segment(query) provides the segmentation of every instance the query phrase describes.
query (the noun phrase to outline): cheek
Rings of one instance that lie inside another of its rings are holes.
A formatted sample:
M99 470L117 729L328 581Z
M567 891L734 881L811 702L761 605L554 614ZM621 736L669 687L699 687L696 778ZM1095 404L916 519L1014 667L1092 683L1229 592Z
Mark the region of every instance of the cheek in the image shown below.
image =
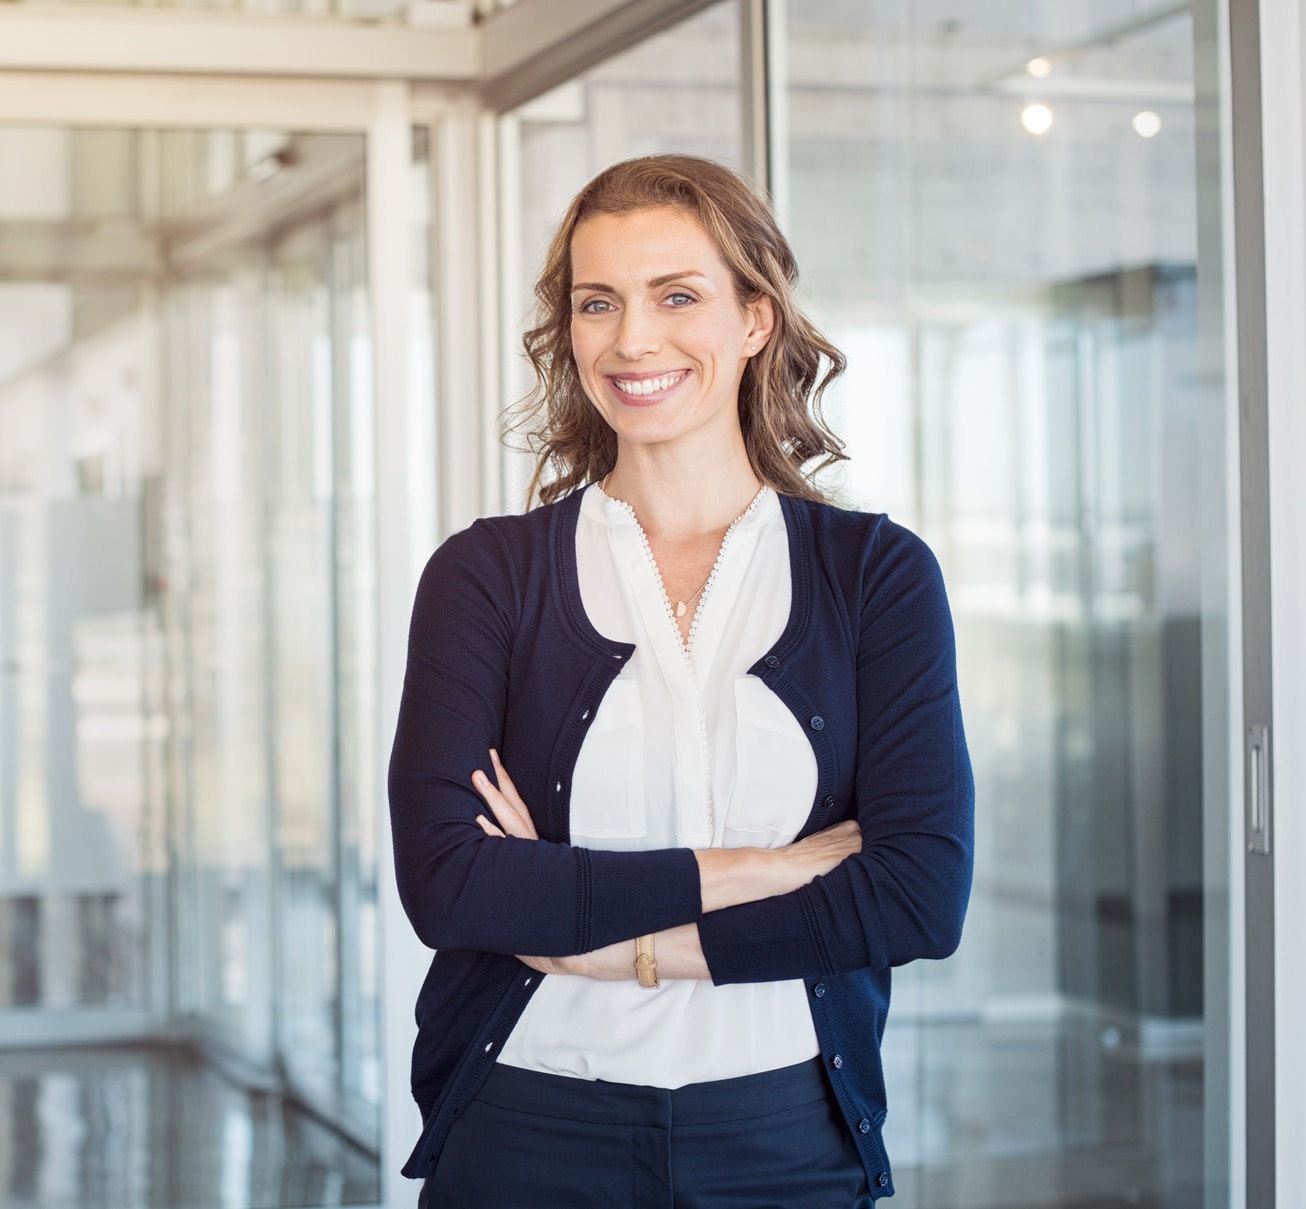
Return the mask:
M570 332L573 353L578 361L586 354L592 356L600 350L604 339L603 329L605 325L595 322L593 317L574 316L571 323Z

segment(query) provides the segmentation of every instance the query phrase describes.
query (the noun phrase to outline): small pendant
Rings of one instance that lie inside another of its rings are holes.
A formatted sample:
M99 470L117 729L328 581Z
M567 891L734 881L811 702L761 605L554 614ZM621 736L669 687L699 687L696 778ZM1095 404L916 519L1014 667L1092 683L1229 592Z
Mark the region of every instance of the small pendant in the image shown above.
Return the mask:
M680 618L684 616L686 612L686 604L682 601L678 601L676 605L676 617Z

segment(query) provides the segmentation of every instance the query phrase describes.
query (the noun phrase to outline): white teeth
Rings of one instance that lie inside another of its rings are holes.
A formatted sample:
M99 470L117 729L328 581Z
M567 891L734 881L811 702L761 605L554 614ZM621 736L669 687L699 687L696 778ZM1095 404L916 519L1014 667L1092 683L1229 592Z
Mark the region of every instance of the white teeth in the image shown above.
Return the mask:
M667 389L678 381L681 375L674 373L654 378L630 381L624 380L615 380L615 386L624 393L635 395L645 395Z

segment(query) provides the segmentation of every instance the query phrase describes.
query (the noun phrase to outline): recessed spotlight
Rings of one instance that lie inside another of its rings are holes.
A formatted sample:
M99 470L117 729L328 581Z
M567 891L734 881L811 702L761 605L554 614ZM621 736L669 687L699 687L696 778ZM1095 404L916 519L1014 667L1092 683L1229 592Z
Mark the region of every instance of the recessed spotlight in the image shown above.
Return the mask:
M1021 121L1026 130L1035 135L1045 134L1052 126L1054 121L1053 111L1045 104L1036 102L1026 106L1021 113Z
M1137 113L1132 120L1132 126L1135 132L1142 138L1149 139L1159 133L1162 127L1161 117L1153 111L1144 110Z
M1049 59L1040 56L1029 60L1026 65L1026 70L1029 75L1037 79L1043 79L1050 75L1052 69L1052 65Z

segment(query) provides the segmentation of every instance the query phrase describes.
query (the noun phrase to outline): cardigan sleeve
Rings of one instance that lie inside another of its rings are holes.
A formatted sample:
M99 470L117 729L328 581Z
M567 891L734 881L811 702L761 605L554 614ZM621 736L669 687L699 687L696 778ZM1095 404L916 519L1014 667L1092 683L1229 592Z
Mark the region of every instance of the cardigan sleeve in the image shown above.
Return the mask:
M489 748L501 748L520 602L513 562L490 524L479 522L442 545L431 558L418 585L410 632L407 667L389 768L389 792L395 865L400 898L419 938L429 947L536 956L568 956L697 919L702 911L698 867L693 851L605 852L552 842L486 836L475 819L492 814L469 781L473 769L487 768Z
M703 915L698 924L703 948L714 982L719 984L822 976L951 955L959 942L972 876L974 789L958 701L954 633L940 569L928 547L908 531L886 521L877 527L865 559L856 657L857 727L854 815L862 827L863 851L796 892Z

